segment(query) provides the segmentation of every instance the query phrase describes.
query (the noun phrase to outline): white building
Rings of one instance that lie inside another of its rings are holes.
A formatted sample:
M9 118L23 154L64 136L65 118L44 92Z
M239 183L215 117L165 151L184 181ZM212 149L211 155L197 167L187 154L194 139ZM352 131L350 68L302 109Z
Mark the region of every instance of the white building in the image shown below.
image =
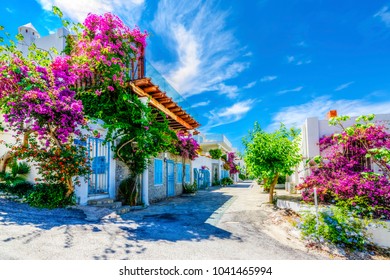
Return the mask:
M65 27L58 28L56 32L43 37L41 37L39 33L31 23L18 27L18 33L23 35L23 40L18 42L18 49L25 55L27 55L29 46L34 43L38 49L48 51L53 58L57 55L50 51L51 48L54 48L60 52L64 50L66 46L66 38L70 33Z
M98 130L103 138L90 138L85 142L75 140L75 145L82 145L87 147L89 151L89 156L91 160L93 173L85 183L82 179L82 186L75 189L75 194L79 204L84 205L90 201L105 198L116 199L118 191L119 184L129 173L126 166L115 160L109 145L103 145L103 140L107 131L98 125L93 128ZM172 196L179 195L183 192L181 183L177 182L181 169L181 159L176 156L165 153L161 153L158 157L151 159L150 165L144 172L141 179L142 185L141 196L143 204L147 205L151 202L163 199ZM152 80L160 81L160 83L167 83L162 77L152 76L148 76L149 79L145 79L144 57L140 57L137 62L138 75L130 84L132 93L137 94L139 98L149 105L163 112L170 118L169 126L174 129L193 130L199 125L195 119L187 112L183 109L170 97L170 103L160 103L160 100L169 98L165 92L158 92L160 97L151 98L153 93L144 91L145 87L149 87L159 88L159 84L153 84ZM59 28L55 33L42 37L32 24L29 23L18 28L18 32L23 35L23 40L18 43L18 48L26 57L29 52L29 46L35 44L38 49L48 51L53 59L57 55L50 50L53 48L59 51L59 56L66 46L66 37L71 33L65 28ZM186 162L185 167L188 171L184 182L189 184L192 180L191 171L192 162ZM0 132L0 139L10 143L15 140L9 132ZM33 167L27 180L33 181L37 175L36 171ZM0 155L4 154L8 150L4 145L0 145ZM178 117L179 112L181 117Z
M196 175L200 176L200 183L199 184L204 187L206 185L211 187L212 183L226 177L229 177L229 171L223 169L224 161L220 159L212 159L209 152L212 149L220 149L224 155L230 152L237 152L237 150L233 147L231 143L225 135L221 134L199 134L194 136L194 139L199 143L201 150L200 156L193 161L194 177L196 181ZM232 178L234 182L238 181L238 174L234 174Z
M335 133L339 133L343 130L338 126L331 126L329 123L329 117L337 116L337 111L333 110L328 113L328 119L318 119L318 117L311 117L306 119L304 124L301 127L301 146L300 146L302 157L302 162L296 168L295 173L291 176L289 181L290 185L288 188L292 188L297 185L303 182L303 179L309 175L310 171L305 164L308 159L311 159L316 156L321 155L319 145L319 141L323 136L327 136L331 135ZM390 114L379 114L375 116L374 122L390 122ZM355 122L357 116L353 116L349 121L343 122L343 126L346 127L352 126Z

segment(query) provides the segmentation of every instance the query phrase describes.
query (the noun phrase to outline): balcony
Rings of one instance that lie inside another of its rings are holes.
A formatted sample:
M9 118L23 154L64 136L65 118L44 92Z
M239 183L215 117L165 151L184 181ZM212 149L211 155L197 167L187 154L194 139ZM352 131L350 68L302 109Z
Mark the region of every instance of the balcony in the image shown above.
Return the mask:
M224 134L208 134L206 135L200 134L194 136L195 139L201 146L206 147L210 147L215 146L221 148L226 152L230 152L235 150L233 148L231 143Z

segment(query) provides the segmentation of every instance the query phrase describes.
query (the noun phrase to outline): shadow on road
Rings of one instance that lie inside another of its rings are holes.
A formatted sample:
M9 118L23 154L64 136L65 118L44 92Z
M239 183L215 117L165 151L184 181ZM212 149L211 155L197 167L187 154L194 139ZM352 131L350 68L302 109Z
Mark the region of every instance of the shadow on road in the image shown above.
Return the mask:
M21 241L25 244L32 242L38 238L49 238L51 229L57 227L56 232L60 231L64 237L62 245L64 249L73 248L75 243L83 236L93 236L100 235L105 244L99 249L101 253L92 257L96 259L112 259L124 254L130 259L132 255L144 253L153 242L169 242L188 241L197 242L210 239L230 239L241 240L229 232L215 226L226 208L231 204L234 199L231 195L226 194L217 188L210 190L203 190L192 196L181 196L168 199L151 205L143 210L131 212L118 218L107 219L92 223L87 221L84 212L78 209L55 209L51 210L34 208L26 204L0 199L0 227L17 226L31 226L31 228L25 228L18 234L3 238L0 242Z
M232 238L231 233L221 229L207 222L212 215L215 218L222 214L223 209L223 205L228 204L233 197L220 192L204 191L199 191L195 196L185 197L178 197L160 204L152 205L147 209L134 214L122 215L123 221L134 221L139 226L135 229L123 226L122 230L127 231L129 240L134 240L157 241L162 240L171 242L182 241L200 241L204 239L215 238L223 239Z
M19 225L29 225L34 226L40 229L48 230L55 227L66 225L82 225L87 224L86 217L83 211L76 209L66 209L62 208L54 209L41 209L32 207L27 204L15 202L0 198L0 226Z

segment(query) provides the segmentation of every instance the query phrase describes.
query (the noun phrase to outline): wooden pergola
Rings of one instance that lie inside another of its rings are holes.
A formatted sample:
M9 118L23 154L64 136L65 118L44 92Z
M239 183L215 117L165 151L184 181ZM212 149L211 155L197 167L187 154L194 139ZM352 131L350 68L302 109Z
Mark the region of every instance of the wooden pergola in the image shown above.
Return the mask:
M169 122L169 127L175 130L194 130L201 125L189 114L174 101L171 97L167 96L166 92L162 91L159 86L154 84L150 78L143 77L132 81L130 84L132 91L140 97L146 97L150 99L149 104L153 107L162 112L166 115ZM157 120L162 120L163 117L159 117Z

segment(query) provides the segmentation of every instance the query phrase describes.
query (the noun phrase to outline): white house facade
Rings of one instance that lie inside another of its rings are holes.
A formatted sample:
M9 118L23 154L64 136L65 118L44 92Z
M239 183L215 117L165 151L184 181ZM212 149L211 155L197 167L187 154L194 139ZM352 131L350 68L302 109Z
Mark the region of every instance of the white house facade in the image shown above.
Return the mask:
M75 189L76 200L80 205L84 205L91 201L105 198L116 199L119 184L129 173L126 166L115 160L113 153L109 144L104 145L103 140L107 131L98 125L93 128L99 131L101 138L89 138L86 142L75 140L75 145L87 146L92 166L92 173L89 178L81 179L81 186ZM139 179L142 185L140 197L140 203L147 205L152 202L164 199L168 197L178 195L183 192L181 179L182 165L182 158L166 153L161 153L158 157L150 159L150 164ZM152 78L161 82L162 77L145 78L145 73L138 71L141 75L135 78L130 84L131 91L139 97L142 101L155 109L164 113L168 118L170 128L176 130L180 129L189 131L193 131L199 125L188 112L184 111L175 101L168 97L165 91L156 93L143 90L151 87L159 89L158 85L152 83ZM18 43L18 48L24 55L28 54L30 45L34 43L38 49L48 51L53 59L57 55L49 49L55 48L60 56L66 45L66 37L71 33L65 28L59 28L55 33L42 37L33 25L29 23L18 28L18 32L23 35L24 39ZM186 174L185 183L193 183L192 162L186 160L185 165ZM12 144L13 138L9 132L0 132L1 139ZM32 168L28 180L33 182L37 175L35 168ZM0 145L0 153L3 154L7 151L5 145ZM142 65L143 72L145 60L142 56ZM141 59L136 63L141 63Z

